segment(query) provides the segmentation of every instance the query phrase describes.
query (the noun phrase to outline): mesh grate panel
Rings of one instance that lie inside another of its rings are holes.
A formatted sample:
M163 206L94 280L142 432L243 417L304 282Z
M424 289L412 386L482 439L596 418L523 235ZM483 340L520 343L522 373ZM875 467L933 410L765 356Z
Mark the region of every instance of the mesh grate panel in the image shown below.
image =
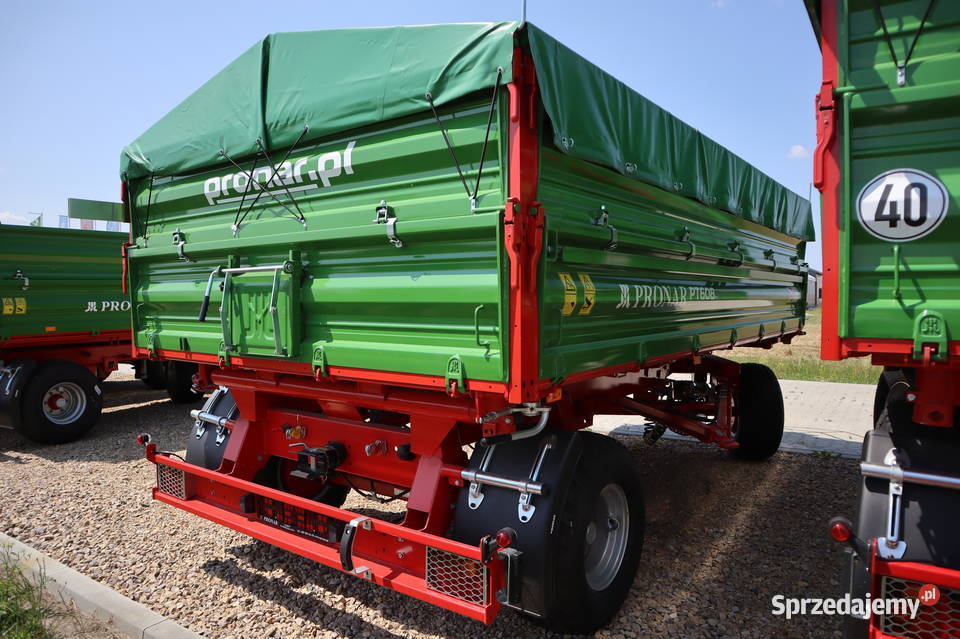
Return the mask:
M186 499L185 472L179 469L164 465L158 463L157 468L157 486L158 490L165 493L180 499Z
M454 597L473 604L482 605L487 605L487 568L481 562L428 546L426 556L426 584L428 588Z
M907 639L940 639L960 637L960 590L938 586L940 593L940 600L935 605L920 605L915 619L910 619L909 615L880 615L879 622L881 631L886 634ZM882 579L882 597L886 599L902 598L915 600L923 583L885 576Z

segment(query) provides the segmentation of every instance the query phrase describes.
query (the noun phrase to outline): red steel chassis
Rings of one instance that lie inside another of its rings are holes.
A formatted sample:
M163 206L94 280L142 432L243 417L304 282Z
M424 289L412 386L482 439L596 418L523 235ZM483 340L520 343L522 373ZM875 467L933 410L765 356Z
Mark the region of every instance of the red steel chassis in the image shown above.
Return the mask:
M130 330L105 330L96 334L86 332L38 335L15 336L0 343L0 360L8 361L21 358L33 359L38 362L53 360L65 360L77 363L85 367L101 380L117 369L118 363L133 360Z
M562 384L538 378L537 262L542 248L543 208L535 199L538 169L536 81L531 59L516 47L512 82L507 87L509 98L509 194L504 221L506 250L509 257L510 383L468 381L466 389L446 388L446 378L331 366L323 378L308 364L232 356L228 367L214 355L159 349L158 357L199 363L199 387L228 386L242 417L222 423L230 432L219 469L209 470L158 451L155 444L147 444L147 458L158 466L156 499L300 555L489 624L502 606L495 594L505 586L504 543L494 527L477 547L445 538L468 460L462 446L486 438L516 432L520 418L502 410L523 403L544 402L551 407L548 426L576 430L590 425L595 414L638 414L704 441L735 449L733 396L738 388L740 364L706 354L731 345L727 343L647 361L588 371L567 377ZM254 478L270 457L293 460L292 440L316 447L337 440L348 452L331 481L406 500L406 515L401 525L368 517L259 484ZM484 596L477 602L453 596L429 573L427 555L444 551L467 574L482 580ZM671 395L671 382L648 373L668 363L671 371L710 375L725 387L717 402ZM299 532L266 523L252 503L279 503L297 519ZM343 544L310 536L333 521L354 529L345 558ZM800 329L756 340L756 346L792 338ZM411 454L406 460L393 452L408 445ZM135 355L148 356L147 349L135 348Z

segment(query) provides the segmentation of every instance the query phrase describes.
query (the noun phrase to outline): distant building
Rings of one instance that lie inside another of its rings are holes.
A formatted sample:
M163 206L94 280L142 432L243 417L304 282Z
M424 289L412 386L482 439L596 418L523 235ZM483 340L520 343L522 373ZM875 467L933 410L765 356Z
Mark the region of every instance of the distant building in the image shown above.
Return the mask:
M811 267L808 272L806 298L808 309L819 308L822 297L822 272Z

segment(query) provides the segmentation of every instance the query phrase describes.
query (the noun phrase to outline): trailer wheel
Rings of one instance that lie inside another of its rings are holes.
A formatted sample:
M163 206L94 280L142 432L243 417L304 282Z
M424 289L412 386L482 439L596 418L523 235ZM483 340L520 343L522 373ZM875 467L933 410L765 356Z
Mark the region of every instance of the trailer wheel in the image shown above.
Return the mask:
M546 486L544 494L532 497L533 514L526 520L520 519L518 507L519 494L516 490L487 485L482 487L482 500L471 507L470 486L462 488L454 515L452 538L472 545L506 527L517 534L512 547L519 551L519 575L512 591L496 595L509 597L510 606L530 617L531 621L556 632L575 634L591 633L608 623L618 610L629 592L640 558L644 528L643 497L639 475L633 459L624 446L612 438L588 432L546 430L541 437L497 444L490 456L486 472L509 477L528 477L533 462L549 444L549 452L542 458L538 480ZM485 450L478 446L469 465L476 470L483 461Z
M166 390L171 401L177 404L194 403L203 399L203 395L194 391L192 387L192 379L198 368L197 365L189 362L169 361L165 365Z
M155 390L165 389L167 384L165 368L165 362L149 360L142 360L142 375L141 379L146 386Z
M26 437L38 443L55 444L71 442L81 437L92 428L101 414L102 406L102 392L95 376L82 366L69 361L49 361L42 365L26 386L21 405L21 420L16 430Z
M577 465L566 498L556 511L558 523L568 529L568 533L555 536L556 546L549 560L554 568L546 591L552 594L546 601L547 616L534 621L555 632L567 634L591 634L607 624L622 606L634 579L641 554L645 523L643 494L639 474L629 451L619 442L607 436L587 432L582 434L583 452Z
M912 371L895 368L887 368L880 375L875 393L874 401L873 422L875 426L881 421L884 410L888 410L888 425L895 426L907 426L911 424L913 411L906 398L906 394L913 386Z
M765 460L778 451L782 439L784 427L784 408L782 392L775 374L770 368L761 364L747 363L741 365L740 389L735 399L736 418L734 428L734 435L739 447L731 451L735 456L751 460Z

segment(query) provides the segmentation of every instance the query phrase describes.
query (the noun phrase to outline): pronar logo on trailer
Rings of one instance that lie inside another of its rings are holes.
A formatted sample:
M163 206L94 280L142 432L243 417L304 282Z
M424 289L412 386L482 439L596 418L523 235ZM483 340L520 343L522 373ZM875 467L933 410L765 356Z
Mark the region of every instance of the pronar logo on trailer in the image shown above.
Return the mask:
M250 184L251 172L243 171L210 178L204 182L203 190L208 203L212 205L238 202L252 191L263 190L266 184L267 192L279 195L287 191L291 192L306 191L320 188L319 180L323 187L330 187L333 179L345 174L353 175L352 154L357 141L350 141L342 152L334 151L283 162L273 166L262 166L252 171L253 185Z
M857 199L857 216L864 229L873 236L891 242L905 242L922 238L936 229L946 216L948 203L947 190L943 183L927 173L913 169L895 169L877 176L862 189Z

